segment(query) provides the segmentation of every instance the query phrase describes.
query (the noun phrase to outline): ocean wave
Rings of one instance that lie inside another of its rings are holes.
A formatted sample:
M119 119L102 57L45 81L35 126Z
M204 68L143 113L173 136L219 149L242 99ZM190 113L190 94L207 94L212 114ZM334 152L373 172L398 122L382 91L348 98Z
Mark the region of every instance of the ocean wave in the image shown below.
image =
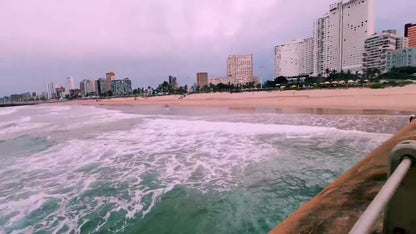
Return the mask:
M95 124L114 125L125 119L136 118L141 119L127 129L107 131L89 139L65 138L41 152L17 159L12 164L0 165L0 218L4 220L4 224L0 226L0 232L35 232L39 231L52 232L65 231L82 232L83 227L92 225L94 231L99 232L113 219L116 214L128 220L147 216L160 202L163 196L179 186L187 187L198 190L202 195L210 192L225 193L241 188L254 189L283 189L289 185L293 187L282 194L310 188L314 191L322 187L341 172L346 170L356 160L364 156L360 154L371 150L391 135L370 133L353 130L342 130L332 127L305 126L280 124L214 121L131 114L126 114L119 111L94 108L81 108L75 107L70 109L74 115L66 117L67 113L60 112L61 118L52 121L53 127L63 123L72 131L83 135L87 129L95 129ZM27 124L34 124L34 117L19 120L18 127L23 127ZM119 233L128 225L126 221L119 225ZM278 166L274 168L267 168L272 162ZM266 173L272 174L273 178L264 177ZM313 181L307 179L319 177ZM270 185L270 188L260 186Z
M0 109L0 116L9 115L14 113L19 109L16 107L3 107L1 108Z

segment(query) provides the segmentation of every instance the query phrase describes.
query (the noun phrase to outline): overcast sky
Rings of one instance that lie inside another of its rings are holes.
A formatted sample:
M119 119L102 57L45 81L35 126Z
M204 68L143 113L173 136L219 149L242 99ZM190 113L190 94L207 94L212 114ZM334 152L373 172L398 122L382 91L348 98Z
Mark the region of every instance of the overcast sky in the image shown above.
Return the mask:
M64 85L66 76L73 76L78 87L82 79L104 77L106 72L115 71L117 78L132 78L134 88L145 86L154 86L167 79L168 75L178 76L178 83L192 85L195 81L195 73L202 71L208 72L211 78L225 76L226 68L226 57L231 54L254 54L255 74L260 75L263 80L272 79L273 71L273 47L277 44L300 38L311 37L313 21L328 11L328 6L335 0L148 0L18 0L0 0L0 96L31 91L44 91L48 82ZM397 29L402 35L405 23L416 22L416 0L376 0L376 30Z

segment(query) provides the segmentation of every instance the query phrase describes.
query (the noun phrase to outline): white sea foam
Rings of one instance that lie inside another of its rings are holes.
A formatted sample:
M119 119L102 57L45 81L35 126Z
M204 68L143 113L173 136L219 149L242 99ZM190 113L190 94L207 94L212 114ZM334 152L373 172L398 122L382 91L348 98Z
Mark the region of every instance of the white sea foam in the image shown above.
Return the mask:
M34 131L41 129L45 130L45 126L46 127L51 125L47 123L40 123L38 122L34 123L29 121L31 121L31 117L27 116L16 119L15 121L11 121L1 122L0 125L0 139L9 139L17 137L21 135L28 134Z
M0 216L10 217L0 230L0 232L11 229L23 221L29 214L38 210L47 202L54 198L58 207L34 227L23 227L20 232L47 230L56 232L65 226L71 231L81 232L81 227L91 212L101 210L107 205L111 205L111 209L106 211L96 229L97 233L108 220L112 212L126 211L126 218L133 218L137 216L144 216L150 212L162 196L177 186L188 186L199 190L203 193L213 190L220 192L229 191L241 185L245 181L250 166L278 157L282 157L282 149L275 146L276 142L294 139L324 138L325 141L315 143L330 147L340 140L350 139L352 144L359 144L362 139L370 139L375 146L390 135L363 133L365 132L340 130L333 128L255 123L212 122L201 120L179 120L158 118L122 113L117 111L93 108L70 109L77 120L69 123L68 129L87 127L96 124L110 124L128 118L140 118L141 121L129 129L105 132L96 137L81 140L73 138L57 143L45 151L19 159L13 164L0 166L0 187L4 195L0 195ZM10 182L22 185L17 194L15 188L5 189ZM31 122L33 119L22 119L19 124ZM10 175L5 171L15 171L16 176ZM112 194L103 194L99 191L113 191ZM80 121L88 116L92 119L85 121ZM17 199L19 193L25 198Z
M16 107L2 107L4 108L0 108L0 116L10 115L10 114L14 113L19 109Z

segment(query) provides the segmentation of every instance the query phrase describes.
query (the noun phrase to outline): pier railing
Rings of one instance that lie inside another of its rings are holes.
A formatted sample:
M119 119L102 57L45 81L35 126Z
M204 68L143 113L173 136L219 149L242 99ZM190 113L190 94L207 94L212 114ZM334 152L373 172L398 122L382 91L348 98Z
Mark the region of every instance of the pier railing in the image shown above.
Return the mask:
M350 234L361 234L370 233L384 209L383 233L416 233L416 167L412 166L416 163L416 141L404 141L397 145L390 151L389 160L389 176L387 181L380 191L350 231Z

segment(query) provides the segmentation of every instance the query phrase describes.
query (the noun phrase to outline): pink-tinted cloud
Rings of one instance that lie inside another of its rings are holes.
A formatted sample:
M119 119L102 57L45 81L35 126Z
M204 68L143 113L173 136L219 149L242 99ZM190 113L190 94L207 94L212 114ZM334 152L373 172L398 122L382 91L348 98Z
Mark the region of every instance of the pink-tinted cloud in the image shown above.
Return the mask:
M71 74L77 79L99 76L109 70L116 70L120 74L131 77L137 84L155 84L171 73L183 79L183 83L192 83L196 71L207 71L215 77L225 74L225 59L228 54L247 53L254 53L256 72L267 80L272 73L272 51L274 45L295 39L312 36L312 28L313 20L327 12L329 4L335 2L331 0L312 1L308 0L127 0L41 0L0 0L0 73L0 80L10 76L19 83L0 86L0 93L8 92L11 87L22 87L21 84L27 84L26 91L35 85L38 87L50 80L57 82ZM393 2L388 0L377 0L377 30L393 28L401 29L406 22L416 20L412 9L416 9L416 0L402 0ZM29 79L27 74L43 74L33 75ZM22 70L22 64L27 66Z

